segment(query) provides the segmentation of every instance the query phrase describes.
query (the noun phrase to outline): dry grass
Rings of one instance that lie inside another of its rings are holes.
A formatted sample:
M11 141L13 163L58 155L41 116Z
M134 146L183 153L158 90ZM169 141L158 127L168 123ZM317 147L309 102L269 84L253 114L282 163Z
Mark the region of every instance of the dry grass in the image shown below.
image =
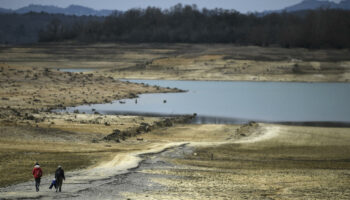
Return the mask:
M145 140L157 142L163 141L161 142L205 142L220 142L224 141L230 137L235 134L236 129L240 127L239 125L228 125L220 124L222 125L205 124L201 125L187 124L182 125L177 125L173 127L169 128L165 128L156 130L148 134L140 135L141 138L142 136Z
M112 76L116 78L193 80L238 80L261 81L300 81L315 82L319 81L346 82L350 81L350 58L349 50L310 50L298 48L292 49L270 47L266 48L251 46L237 46L226 44L111 44L95 44L91 45L71 44L53 44L16 47L1 47L0 60L11 65L16 65L56 68L81 68L102 69L97 73L104 76Z
M236 169L238 167L246 169L336 169L350 169L350 148L349 144L350 138L350 130L347 128L327 128L305 127L298 127L280 126L278 130L279 136L268 140L252 143L246 143L228 144L215 147L211 147L201 148L196 151L197 155L188 157L191 163L202 166L211 167ZM213 153L215 162L210 161Z
M29 148L22 151L16 150L11 149L11 151L1 148L0 153L0 159L1 163L0 169L8 174L0 179L0 187L7 186L13 184L18 183L29 180L33 178L31 171L34 165L35 161L38 161L43 169L44 175L48 175L54 177L54 172L59 164L64 167L64 169L68 171L86 168L100 162L104 160L111 159L112 157L111 153L105 152L92 152L88 153L72 152L48 152L44 150L49 146L46 145L53 145L57 146L56 150L61 149L60 144L54 143L45 145L41 144L37 144L43 150L39 151Z
M178 90L152 87L145 85L117 81L110 77L98 76L91 74L88 75L80 73L61 72L59 71L41 68L19 67L15 67L4 64L0 64L0 103L2 110L7 109L15 109L20 110L31 109L38 110L52 108L74 106L74 105L96 103L110 102L117 99L128 98L132 98L141 93L174 92Z
M222 199L348 199L350 195L348 178L349 174L348 170L327 171L323 170L276 170L272 171L268 170L247 170L243 169L231 170L223 170L203 168L194 168L188 169L184 168L175 170L144 171L144 173L167 175L168 178L156 178L152 181L167 187L166 191L160 191L148 192L140 194L124 194L131 199Z
M347 199L350 195L349 182L350 168L350 161L348 156L350 152L349 143L350 139L349 128L326 128L286 126L261 124L242 127L235 125L178 125L174 127L159 129L150 133L139 135L142 141L131 138L122 143L91 143L83 136L75 132L69 132L53 129L2 126L1 130L0 151L1 170L7 169L15 175L1 179L1 184L5 185L31 179L31 170L33 162L39 161L47 175L51 174L58 164L63 165L67 170L84 168L109 159L117 153L151 148L155 144L174 142L192 142L196 148L194 154L187 155L184 159L174 158L168 160L177 164L175 168L156 170L149 169L141 172L162 175L152 181L166 186L166 191L149 191L141 193L123 194L129 198L140 199L242 199L250 198L255 199ZM19 140L24 136L28 137L24 140Z
M350 172L350 150L349 143L350 139L349 128L326 128L268 125L261 124L254 127L237 131L236 135L227 134L228 129L223 132L216 132L216 134L225 134L230 137L231 144L197 147L194 153L182 159L169 159L179 165L175 168L169 169L146 170L142 172L167 176L163 178L156 178L152 180L166 187L165 191L152 191L140 194L124 194L130 198L143 199L272 199L348 199L350 195L350 182L349 178ZM266 138L262 137L270 131L275 131L276 134ZM252 139L261 136L261 140ZM245 131L245 136L239 135Z
M103 160L110 159L113 151L117 151L117 149L110 150L111 147L108 148L101 144L94 144L80 143L83 141L77 141L78 137L74 133L70 133L52 129L35 128L23 126L19 126L15 127L11 126L1 125L0 130L1 139L0 140L0 171L6 171L7 175L0 178L0 186L4 186L29 180L32 178L31 171L34 164L37 160L41 165L45 175L49 175L53 176L54 171L58 165L62 165L66 170L70 170L84 168L95 164Z
M138 94L152 92L173 92L177 90L153 87L145 85L117 81L110 77L79 73L62 72L48 68L10 66L6 64L0 64L0 170L5 171L9 175L0 177L0 187L24 181L31 178L31 169L35 161L40 162L46 175L51 174L60 163L66 170L71 170L89 167L104 160L110 159L117 152L143 148L144 145L119 144L103 142L97 143L105 136L112 133L115 128L121 130L138 127L141 122L152 123L160 119L157 118L127 117L113 116L74 114L51 114L43 111L54 108L59 108L81 104L110 102L117 99L134 97ZM11 49L16 52L32 55L35 51L26 52L19 49ZM37 55L36 59L40 60L46 56ZM11 55L7 58L21 59Z
M61 165L68 171L91 167L107 160L111 160L118 152L133 151L148 148L151 143L147 143L143 141L138 141L134 138L121 143L102 141L103 137L113 132L113 129L117 128L121 130L136 127L142 122L152 123L160 120L159 118L130 116L104 116L103 120L109 121L110 125L86 123L90 120L94 121L102 115L74 114L62 114L42 113L40 114L34 114L38 119L43 118L51 122L43 121L35 124L37 127L30 125L21 125L20 121L16 126L4 124L0 124L0 171L6 171L7 176L0 176L0 187L25 181L32 178L31 171L34 163L38 161L43 169L45 175L52 175L57 166ZM86 120L82 125L81 120ZM52 126L51 121L55 122Z
M40 119L38 123L32 124L41 127L46 127L58 129L71 132L80 133L90 133L90 135L94 134L97 136L102 137L112 133L116 129L123 131L127 130L131 128L139 126L141 122L142 123L153 124L156 122L161 120L161 118L157 117L128 116L114 115L88 114L62 113L42 113L38 114L33 114L36 119ZM24 120L23 123L33 123L32 121Z

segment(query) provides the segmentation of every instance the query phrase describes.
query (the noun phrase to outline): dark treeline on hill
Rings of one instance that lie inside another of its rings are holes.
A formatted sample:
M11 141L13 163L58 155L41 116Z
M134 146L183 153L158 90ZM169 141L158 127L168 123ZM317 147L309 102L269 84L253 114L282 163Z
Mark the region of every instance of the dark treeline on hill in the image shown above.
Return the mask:
M103 17L87 16L81 16L81 17L59 14L37 13L31 12L24 14L16 14L12 13L8 14L0 14L0 43L5 44L16 44L33 43L38 42L39 38L39 31L49 28L49 24L55 23L59 23L61 27L59 27L61 30L68 29L73 33L74 29L91 21L100 22L104 19Z
M30 29L37 29L36 35L30 37L39 37L40 42L53 42L70 40L84 42L126 42L137 43L141 42L174 43L230 43L242 45L257 45L261 46L278 45L285 47L328 48L350 48L350 11L330 9L324 9L286 13L274 13L262 16L255 14L242 14L232 10L216 9L210 10L206 9L198 10L196 6L183 6L179 4L167 10L151 7L144 9L132 9L122 13L118 12L106 17L82 17L47 14L43 13L39 14L29 13L26 18L22 15L8 14L9 19L4 19L5 14L0 16L0 25L4 27L3 20L11 30L18 38L23 37L23 33ZM16 21L17 26L12 26L9 20ZM21 19L26 19L20 26L18 24ZM2 35L1 31L0 36L3 42Z
M131 42L202 43L232 43L244 45L258 45L262 46L277 45L284 47L329 48L350 48L350 11L340 10L327 10L305 11L297 13L276 13L263 16L259 16L252 14L247 15L234 11L219 9L210 10L204 9L200 11L194 6L183 6L179 4L166 11L157 8L137 9L133 9L123 13L119 13L109 16L102 21L91 21L87 23L69 27L63 26L57 21L51 23L40 35L40 41L50 41L73 40L96 42Z

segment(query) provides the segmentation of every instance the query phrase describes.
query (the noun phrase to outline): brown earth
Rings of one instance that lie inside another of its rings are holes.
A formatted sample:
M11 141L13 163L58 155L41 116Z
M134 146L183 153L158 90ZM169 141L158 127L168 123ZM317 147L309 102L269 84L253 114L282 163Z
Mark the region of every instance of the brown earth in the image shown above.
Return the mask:
M13 47L9 46L0 47L0 62L6 63L10 65L30 66L54 68L82 68L103 70L99 74L116 78L143 79L202 80L266 81L290 81L313 82L350 82L350 50L310 50L298 48L291 49L272 47L238 46L227 44L92 44L88 45L68 43L46 44Z
M103 139L117 130L133 133L134 137L144 132L132 132L147 123L154 130L161 128L158 124L169 120L173 125L177 119L149 117L127 116L88 114L64 114L40 113L38 114L33 114L36 120L17 120L16 124L12 123L0 123L0 171L6 171L7 175L0 177L0 187L26 181L32 179L31 170L33 164L37 161L41 164L45 175L52 175L58 165L62 165L68 171L89 168L97 165L104 161L112 160L117 153L139 151L147 148L154 143L135 137L129 140L121 140L107 139Z
M7 171L9 175L0 177L0 186L3 186L28 180L31 176L30 169L35 161L39 161L44 167L46 174L51 173L61 163L69 170L85 168L107 159L111 159L116 151L126 150L130 147L121 145L112 147L108 141L102 142L102 138L112 133L114 129L125 130L138 128L141 123L151 124L165 120L160 118L127 116L107 116L96 114L89 115L85 114L47 113L51 109L84 104L110 102L117 99L136 97L139 93L173 92L179 92L180 90L167 88L153 87L141 84L137 84L118 81L110 77L89 74L62 72L47 68L10 66L6 64L0 64L0 171Z
M111 77L99 76L100 75L65 72L58 71L47 68L10 66L6 64L0 64L0 115L0 119L4 119L9 120L14 117L20 116L28 118L31 112L46 111L55 108L61 108L83 104L102 103L107 103L117 99L130 98L137 97L138 94L143 93L172 92L179 92L180 90L176 89L153 87L141 84L129 83L115 80Z
M135 199L348 199L350 195L349 185L350 165L349 155L350 151L349 143L350 139L349 128L332 128L310 127L289 126L262 124L254 124L242 127L228 125L192 125L170 128L161 134L154 133L159 138L174 138L185 141L198 141L193 143L195 150L190 154L184 154L184 158L172 157L165 157L166 161L177 164L173 167L156 167L143 170L139 172L152 177L153 183L165 186L161 190L149 189L142 192L123 192L124 198ZM152 137L152 134L144 137Z

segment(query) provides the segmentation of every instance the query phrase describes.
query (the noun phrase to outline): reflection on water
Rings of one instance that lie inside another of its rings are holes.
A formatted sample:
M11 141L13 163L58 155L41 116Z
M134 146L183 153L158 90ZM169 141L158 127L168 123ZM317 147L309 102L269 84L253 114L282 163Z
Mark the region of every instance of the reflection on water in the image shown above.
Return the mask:
M76 109L82 112L92 113L92 108L101 113L117 114L170 115L190 114L197 113L197 123L237 123L249 121L278 122L292 121L294 122L311 121L325 122L323 121L346 122L350 122L350 84L344 83L319 83L265 82L229 82L207 81L177 81L155 80L132 80L132 82L144 83L152 85L157 85L165 87L175 87L189 91L185 93L157 94L145 94L141 95L136 99L127 99L120 101L116 101L111 104L105 104L85 105L67 109L71 112Z

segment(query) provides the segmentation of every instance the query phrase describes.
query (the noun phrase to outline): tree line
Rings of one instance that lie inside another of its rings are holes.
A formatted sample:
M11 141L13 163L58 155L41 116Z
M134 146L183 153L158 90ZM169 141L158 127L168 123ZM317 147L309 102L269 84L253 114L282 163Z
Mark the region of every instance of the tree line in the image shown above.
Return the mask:
M211 10L205 9L200 10L194 5L191 6L179 4L168 10L162 10L158 8L152 7L145 9L132 9L122 13L116 13L111 15L100 21L92 20L86 23L79 23L74 26L66 27L56 20L49 24L46 29L40 32L40 41L48 41L77 40L87 42L135 42L184 43L231 43L243 45L257 45L261 46L278 45L285 47L328 48L350 48L350 11L325 9L288 13L274 13L263 16L259 16L255 14L242 14L233 10L215 9Z
M89 16L72 16L60 14L49 14L44 12L40 13L31 12L24 14L8 13L4 13L0 14L0 43L5 44L16 44L37 43L39 39L39 32L42 30L47 30L50 24L54 23L58 23L65 28L69 29L71 33L74 27L78 25L84 24L90 21L101 21L105 19L103 17Z
M256 13L247 14L243 14L233 10L217 9L199 9L194 5L184 5L179 4L168 9L164 10L158 8L152 7L145 9L132 9L122 13L118 12L106 17L76 17L72 16L68 17L44 14L51 17L40 17L51 20L37 31L38 40L42 42L62 41L69 40L84 42L98 42L163 43L231 43L241 45L256 45L263 46L278 45L284 47L327 48L350 48L350 11L343 10L325 9L314 10L289 13L273 13L261 16ZM20 35L23 28L19 27L16 34Z

